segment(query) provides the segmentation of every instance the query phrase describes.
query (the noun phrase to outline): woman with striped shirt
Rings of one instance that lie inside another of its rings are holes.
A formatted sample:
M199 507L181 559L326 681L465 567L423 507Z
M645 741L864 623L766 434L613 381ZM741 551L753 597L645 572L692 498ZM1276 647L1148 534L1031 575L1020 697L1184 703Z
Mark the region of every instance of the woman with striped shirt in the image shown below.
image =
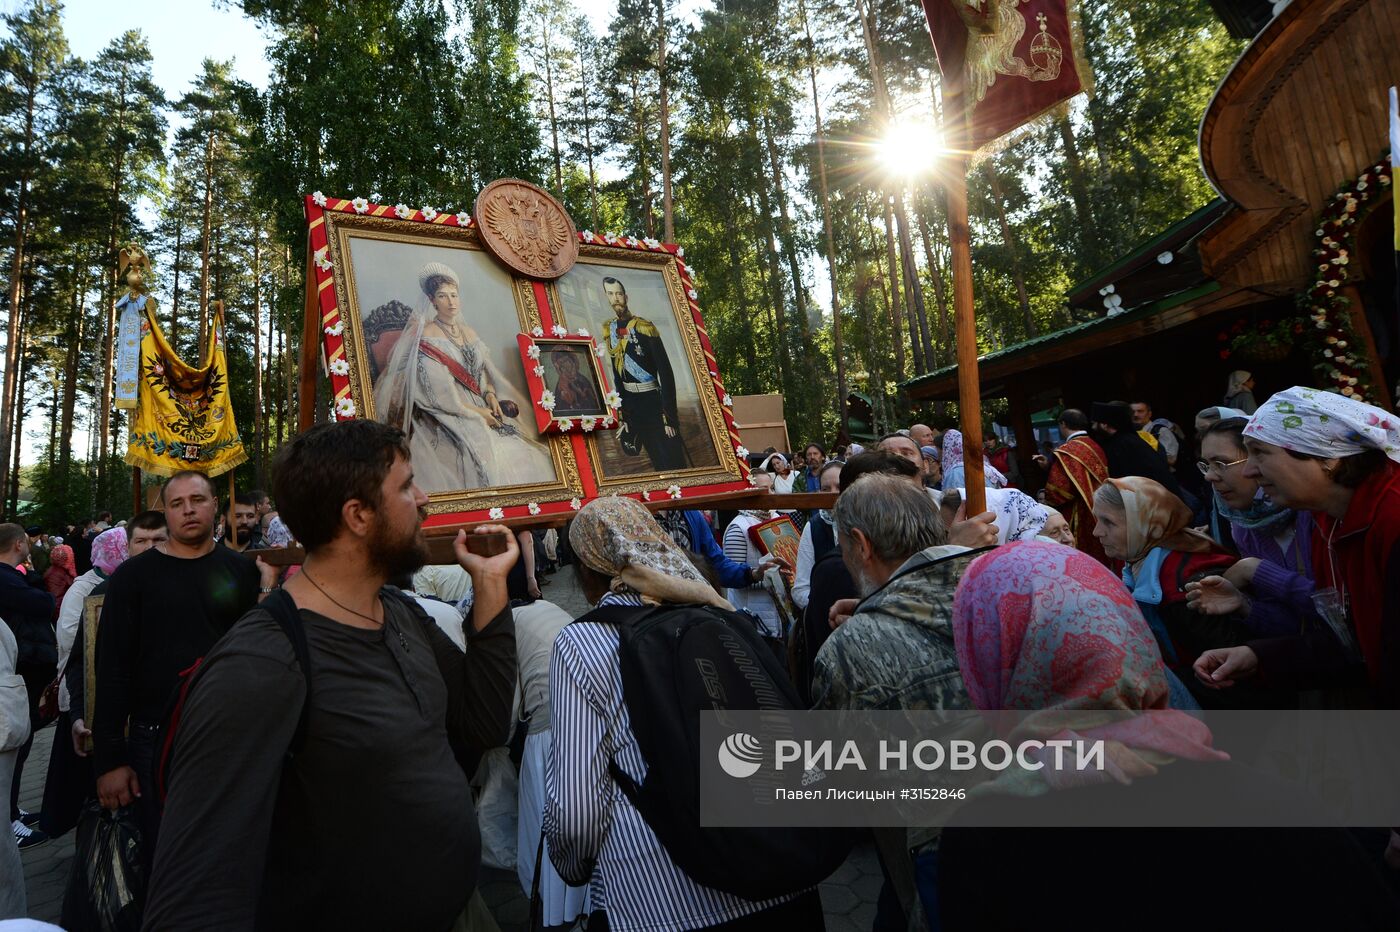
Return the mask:
M553 744L546 776L544 826L551 861L567 883L589 883L593 913L589 930L824 929L820 898L815 890L767 901L750 901L697 883L676 865L645 820L609 774L610 760L641 785L648 770L627 713L619 664L619 637L616 625L590 621L587 615L562 630L554 644L550 673ZM710 587L639 502L622 498L602 498L589 503L573 521L569 540L578 558L578 575L586 596L598 607L697 603L732 608Z

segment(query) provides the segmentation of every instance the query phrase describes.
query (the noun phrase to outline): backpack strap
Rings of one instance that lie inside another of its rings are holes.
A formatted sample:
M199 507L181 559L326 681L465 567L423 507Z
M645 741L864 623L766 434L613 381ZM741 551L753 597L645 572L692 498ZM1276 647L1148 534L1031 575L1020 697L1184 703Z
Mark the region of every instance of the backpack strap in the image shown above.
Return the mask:
M311 668L308 643L304 626L295 603L284 589L279 588L270 594L260 605L268 612L291 643L298 664L306 680L306 696L301 709L295 731L287 753L290 758L301 751L305 743L309 708L311 703Z

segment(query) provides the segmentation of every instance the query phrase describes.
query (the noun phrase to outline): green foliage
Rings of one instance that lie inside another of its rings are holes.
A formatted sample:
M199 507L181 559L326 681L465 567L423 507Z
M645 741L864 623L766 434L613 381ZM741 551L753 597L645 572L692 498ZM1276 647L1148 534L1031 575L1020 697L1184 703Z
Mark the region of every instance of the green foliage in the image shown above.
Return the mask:
M135 238L156 261L151 286L177 351L195 357L201 290L225 304L233 407L253 459L236 474L239 487L266 485L269 456L293 430L305 236L301 197L313 191L453 210L468 208L482 184L509 174L555 189L582 229L662 236L661 47L664 43L676 239L684 247L726 385L733 394L781 392L793 438L831 439L837 429L835 355L823 218L832 225L848 386L872 396L878 428L903 425L910 414L897 385L915 373L917 315L908 278L922 289L933 367L953 359L950 261L941 177L893 178L877 158L887 118L874 90L876 64L890 90L894 120L938 123L941 90L919 5L900 0L739 0L679 6L671 0L617 0L607 30L596 36L571 0L240 0L236 5L268 31L270 78L265 92L234 80L226 62L208 59L177 102L166 101L151 79L151 55L140 32L112 28L113 41L90 63L66 49L57 0L29 0L4 20L0 65L0 267L8 272L20 184L29 187L19 407L32 413L21 441L45 450L26 478L54 517L130 508L130 472L72 441L96 430L103 342L113 287L114 245ZM968 177L980 350L992 350L1071 323L1064 299L1073 284L1214 196L1198 169L1196 133L1201 113L1238 50L1204 0L1083 0L1084 18L1098 94L990 159ZM886 249L885 202L898 192L910 251ZM829 191L821 191L809 61L816 72ZM34 144L23 146L27 119L35 120ZM209 209L208 262L204 262L206 196Z

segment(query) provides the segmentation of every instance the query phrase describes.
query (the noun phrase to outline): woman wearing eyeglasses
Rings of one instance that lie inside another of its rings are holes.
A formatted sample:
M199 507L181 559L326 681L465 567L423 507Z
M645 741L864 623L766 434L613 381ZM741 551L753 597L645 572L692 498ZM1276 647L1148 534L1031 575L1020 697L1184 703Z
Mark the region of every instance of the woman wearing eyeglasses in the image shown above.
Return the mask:
M1311 556L1312 517L1306 510L1295 511L1271 499L1260 486L1256 475L1250 472L1243 436L1248 418L1229 418L1211 425L1201 437L1201 458L1196 465L1213 490L1212 535L1218 542L1232 544L1242 558L1221 576L1209 577L1187 587L1187 603L1195 610L1212 615L1245 614L1245 624L1259 636L1299 634L1306 618L1314 616L1311 598L1314 590Z
M1243 435L1250 456L1246 470L1277 503L1311 511L1315 522L1310 541L1316 590L1313 603L1326 624L1310 630L1306 636L1260 640L1225 650L1207 651L1194 668L1199 681L1218 690L1259 672L1273 684L1305 687L1332 685L1363 664L1377 708L1400 709L1400 417L1382 409L1327 392L1297 387L1273 395L1251 419Z

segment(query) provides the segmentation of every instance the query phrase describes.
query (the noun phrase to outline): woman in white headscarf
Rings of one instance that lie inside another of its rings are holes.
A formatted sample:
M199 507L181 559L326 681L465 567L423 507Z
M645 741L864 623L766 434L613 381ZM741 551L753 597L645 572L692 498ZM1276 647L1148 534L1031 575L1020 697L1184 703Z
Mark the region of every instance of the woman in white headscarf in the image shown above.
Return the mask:
M1253 415L1258 407L1252 392L1254 381L1252 373L1244 370L1236 370L1230 374L1224 399L1222 403L1227 407L1237 409L1247 415Z
M460 319L460 289L458 275L444 263L430 262L419 272L420 307L409 319L374 390L377 419L403 429L408 436L418 485L430 492L549 482L554 478L554 469L547 446L529 438L515 422L520 406L497 395L510 384L491 361L489 349L473 329Z

